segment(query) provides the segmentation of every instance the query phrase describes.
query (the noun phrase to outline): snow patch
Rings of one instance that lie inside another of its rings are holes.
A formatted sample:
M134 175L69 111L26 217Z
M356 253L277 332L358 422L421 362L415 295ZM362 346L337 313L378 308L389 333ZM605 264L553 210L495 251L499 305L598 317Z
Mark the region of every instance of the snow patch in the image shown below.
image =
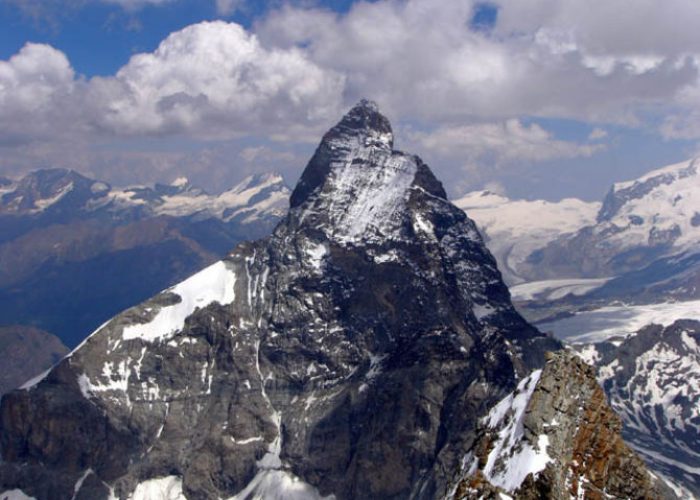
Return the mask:
M265 470L258 473L247 487L236 495L227 500L333 500L335 496L322 497L317 489L302 480L296 476L286 471L278 470Z
M182 478L175 475L147 480L138 484L133 494L128 497L128 500L187 500L182 491Z
M52 368L50 368L38 375L25 382L19 389L24 390L28 390L34 387L47 377L50 372L51 372Z
M434 227L432 223L428 220L423 217L421 213L416 213L414 217L414 230L417 232L422 232L431 237L434 237Z
M34 206L36 207L37 211L41 211L45 210L59 201L66 195L74 189L74 185L73 182L69 182L66 186L62 187L53 197L37 200L35 201Z
M328 252L327 247L323 244L317 244L310 242L306 248L306 255L309 263L315 270L320 271L322 268L324 259Z
M523 424L526 409L541 375L542 371L538 370L520 382L516 390L496 405L483 420L490 429L500 429L483 471L484 476L493 484L511 493L518 488L529 474L538 475L546 466L552 460L547 453L547 448L549 444L548 435L539 435L535 447L525 440Z
M88 468L78 480L74 486L74 494L71 500L75 500L84 482L90 474L94 473L93 472L91 468Z
M36 500L35 498L27 495L21 490L17 489L8 490L0 494L0 500Z
M184 328L185 321L196 309L206 307L214 302L223 305L231 304L234 300L235 296L234 286L236 281L236 275L224 261L219 261L163 293L173 293L180 297L181 301L173 305L162 307L154 318L148 323L131 325L124 328L122 336L126 340L139 338L151 342L168 339L173 335Z

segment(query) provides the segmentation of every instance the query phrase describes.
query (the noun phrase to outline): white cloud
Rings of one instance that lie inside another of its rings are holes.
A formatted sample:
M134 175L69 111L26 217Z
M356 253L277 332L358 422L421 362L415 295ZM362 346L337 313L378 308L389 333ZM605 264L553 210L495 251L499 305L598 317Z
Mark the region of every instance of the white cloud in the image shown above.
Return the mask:
M116 136L185 134L194 137L220 139L256 134L298 139L317 133L342 110L343 76L312 63L299 49L266 49L239 25L217 21L192 25L167 37L154 52L135 55L114 77L96 77L87 81L77 77L63 53L47 45L28 44L16 55L0 64L0 131L4 137L14 137L18 140L37 140L52 134L63 135L67 128L102 136Z
M90 100L104 111L96 117L100 126L117 134L163 134L184 133L205 138L225 138L248 134L265 134L283 137L298 137L334 116L341 107L344 78L337 73L323 69L312 62L298 49L264 49L255 37L236 24L218 21L195 24L170 35L154 52L135 55L113 78L95 78L90 83Z
M601 128L595 127L590 133L588 137L589 142L590 141L598 141L604 139L608 137L608 132L605 130Z
M47 45L29 43L7 61L0 61L0 142L5 144L35 142L62 136L80 126L75 117L76 111L71 102L76 90L82 86L82 82L76 79L75 74L66 56L61 52Z
M441 127L431 132L412 134L412 140L418 143L427 150L443 157L457 157L466 158L474 162L483 161L500 165L513 162L540 162L552 160L591 156L603 149L602 145L581 144L556 139L551 133L535 123L527 125L516 119L510 119L503 122Z
M228 16L232 14L237 10L241 8L243 4L243 0L215 0L215 4L216 8L218 14L224 16Z
M650 51L647 44L626 47L622 36L613 37L612 22L602 18L618 11L642 10L645 15L635 16L636 22L625 36L637 39L645 38L649 23L658 9L645 0L631 10L629 2L618 0L597 3L615 4L615 8L597 10L575 1L556 2L541 0L501 3L495 33L474 32L467 28L473 13L473 2L456 2L448 0L410 0L403 2L386 0L370 3L358 3L345 15L336 15L323 10L285 7L264 19L256 28L263 42L271 45L304 47L314 62L348 76L348 96L370 95L397 115L430 120L451 120L478 117L489 119L523 115L546 116L631 124L638 123L641 111L667 102L685 88L697 83L698 65L680 50ZM657 34L660 44L670 44L676 31L665 14ZM596 24L590 18L610 26L605 33L610 49L596 42ZM586 10L583 32L579 32L575 18L581 10ZM700 51L700 33L694 29L683 32L686 38L693 37ZM686 13L691 14L697 9L689 7Z

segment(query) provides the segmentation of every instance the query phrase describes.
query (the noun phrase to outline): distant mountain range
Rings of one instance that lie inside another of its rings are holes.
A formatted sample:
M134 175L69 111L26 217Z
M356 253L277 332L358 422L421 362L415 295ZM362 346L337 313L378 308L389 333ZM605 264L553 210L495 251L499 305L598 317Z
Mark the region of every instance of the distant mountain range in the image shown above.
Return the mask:
M513 286L512 293L522 311L529 319L538 322L567 312L605 306L615 302L641 304L700 299L700 162L690 160L653 171L635 180L615 184L601 203L586 203L572 198L556 202L512 200L486 192L473 192L455 201L474 218L498 261L505 278Z
M138 186L119 189L69 170L49 169L34 172L16 181L0 180L0 323L7 325L21 324L37 326L56 335L68 346L74 346L109 317L182 279L198 269L222 257L241 241L266 235L287 211L290 192L280 175L270 174L249 177L233 188L218 195L211 195L191 185L183 178L170 185Z

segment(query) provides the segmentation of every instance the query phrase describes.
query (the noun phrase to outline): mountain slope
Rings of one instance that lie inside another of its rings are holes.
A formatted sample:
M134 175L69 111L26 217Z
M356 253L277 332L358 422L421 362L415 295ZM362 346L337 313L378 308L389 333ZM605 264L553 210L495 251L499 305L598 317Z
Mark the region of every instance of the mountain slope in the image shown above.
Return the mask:
M420 158L392 150L392 128L373 103L363 101L326 134L291 198L291 211L269 238L239 246L228 257L165 292L109 321L35 386L3 397L0 408L1 484L42 499L52 494L71 498L80 479L78 497L105 498L112 491L121 498L161 481L190 498L242 498L258 494L271 498L294 491L339 498L431 498L447 493L480 415L512 389L520 378L542 363L545 350L557 349L559 344L530 327L511 307L507 290L472 221L446 200L443 188Z
M659 169L633 181L615 184L607 195L597 216L596 223L581 229L576 234L563 237L532 255L529 260L537 277L593 277L616 276L645 269L660 259L676 256L688 257L696 253L700 239L700 178L697 162L692 160ZM670 280L673 276L648 273L647 278L651 283Z
M285 212L289 192L280 177L272 174L247 178L237 186L219 196L209 195L181 180L173 186L157 185L153 188L131 188L120 190L70 171L54 169L35 172L16 182L4 185L0 194L0 319L1 324L32 324L53 332L71 347L77 345L90 331L121 310L183 279L194 271L217 260L242 240L259 237L269 233Z
M69 351L56 337L48 333L31 327L12 326L10 327L0 327L0 362L2 366L0 373L0 395L18 387L31 378L50 368Z

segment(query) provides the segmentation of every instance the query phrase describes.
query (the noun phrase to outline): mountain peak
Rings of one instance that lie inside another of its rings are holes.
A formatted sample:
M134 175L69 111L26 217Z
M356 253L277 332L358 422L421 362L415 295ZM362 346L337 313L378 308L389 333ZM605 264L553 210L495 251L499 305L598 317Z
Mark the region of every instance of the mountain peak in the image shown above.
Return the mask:
M446 201L446 194L441 184L419 157L393 150L393 135L390 121L380 113L376 104L363 99L343 117L338 124L327 132L305 170L290 199L291 214L300 224L322 230L326 236L345 243L373 240L377 242L398 237L405 232L406 222L410 219L409 206L416 206L410 200L419 193Z
M391 125L388 119L380 112L377 104L373 101L362 99L343 117L337 125L326 134L325 140L341 139L346 139L350 136L361 137L365 145L383 146L391 150L393 147L393 133Z

